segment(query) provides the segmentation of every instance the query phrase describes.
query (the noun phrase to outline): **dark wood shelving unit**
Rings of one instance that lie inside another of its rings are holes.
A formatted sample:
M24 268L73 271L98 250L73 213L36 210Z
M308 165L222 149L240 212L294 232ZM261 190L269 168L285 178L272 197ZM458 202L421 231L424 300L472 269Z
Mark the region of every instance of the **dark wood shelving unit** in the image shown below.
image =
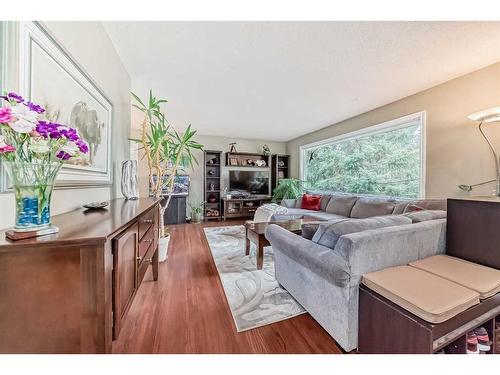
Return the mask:
M257 153L235 152L226 152L225 157L225 165L228 167L258 168L269 168L271 161L271 156ZM264 161L266 165L256 165L255 162L260 163Z
M290 155L285 155L276 154L272 155L271 168L271 194L278 184L278 181L283 178L289 178L289 165Z
M222 151L214 150L204 150L204 170L203 179L204 191L203 195L205 203L204 210L204 220L220 220L222 217L221 190L222 186L222 173L221 168L222 160ZM217 211L217 215L213 214Z
M270 197L249 197L247 198L222 198L224 209L224 219L247 218L252 218L254 215L258 207L264 204L272 202Z

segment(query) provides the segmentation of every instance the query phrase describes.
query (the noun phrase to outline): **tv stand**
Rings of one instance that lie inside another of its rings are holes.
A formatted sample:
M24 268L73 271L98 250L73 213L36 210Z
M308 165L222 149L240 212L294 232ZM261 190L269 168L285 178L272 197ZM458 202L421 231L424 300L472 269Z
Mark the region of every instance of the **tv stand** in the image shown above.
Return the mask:
M222 198L223 204L224 219L243 218L251 218L254 216L255 212L259 206L272 202L270 197L251 197L239 198Z

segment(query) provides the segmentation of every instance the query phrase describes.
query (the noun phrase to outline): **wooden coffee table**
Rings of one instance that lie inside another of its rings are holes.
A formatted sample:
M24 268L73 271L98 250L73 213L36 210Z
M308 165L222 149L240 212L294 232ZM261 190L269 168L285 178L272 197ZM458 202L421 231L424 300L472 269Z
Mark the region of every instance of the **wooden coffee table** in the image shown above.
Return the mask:
M262 269L263 265L264 252L263 248L270 245L269 241L265 237L265 232L268 226L272 224L275 224L282 227L287 230L297 234L301 234L301 227L304 222L311 221L317 221L317 219L310 218L304 217L306 218L283 221L256 223L249 221L245 223L246 233L246 247L245 254L249 256L250 250L250 242L254 243L257 247L257 269Z

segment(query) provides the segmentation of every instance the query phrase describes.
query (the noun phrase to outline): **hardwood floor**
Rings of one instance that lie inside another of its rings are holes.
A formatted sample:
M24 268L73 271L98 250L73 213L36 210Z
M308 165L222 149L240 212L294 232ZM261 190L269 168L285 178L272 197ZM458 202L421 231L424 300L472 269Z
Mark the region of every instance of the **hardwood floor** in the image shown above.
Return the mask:
M171 240L168 260L160 265L158 282L153 282L150 269L146 276L129 311L128 316L117 341L113 342L113 353L237 353L341 353L334 340L307 314L241 333L237 333L203 230L203 226L238 225L242 221L201 223L170 226Z

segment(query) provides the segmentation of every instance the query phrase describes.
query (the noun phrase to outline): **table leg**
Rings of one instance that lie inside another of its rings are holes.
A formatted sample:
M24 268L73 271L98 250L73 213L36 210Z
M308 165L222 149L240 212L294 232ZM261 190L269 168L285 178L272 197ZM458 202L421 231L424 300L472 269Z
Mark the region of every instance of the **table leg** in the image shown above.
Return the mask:
M257 247L257 269L259 269L259 270L263 268L264 250L264 247L266 243L261 238Z
M158 280L158 278L159 260L158 247L152 257L152 268L154 282Z
M246 240L245 255L247 255L247 257L250 253L250 242L248 234L248 229L246 229Z

